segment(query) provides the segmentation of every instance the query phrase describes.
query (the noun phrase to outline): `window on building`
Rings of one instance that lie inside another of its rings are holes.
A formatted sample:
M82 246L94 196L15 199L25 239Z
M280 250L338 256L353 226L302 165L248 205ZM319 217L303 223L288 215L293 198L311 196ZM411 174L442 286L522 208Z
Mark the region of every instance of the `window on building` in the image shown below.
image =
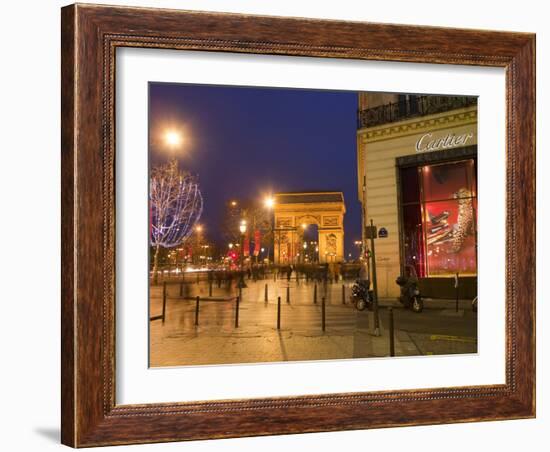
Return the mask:
M414 267L418 276L424 277L451 276L458 272L461 276L476 275L477 269L477 214L476 171L474 158L455 162L400 168L400 182L401 224L404 265Z

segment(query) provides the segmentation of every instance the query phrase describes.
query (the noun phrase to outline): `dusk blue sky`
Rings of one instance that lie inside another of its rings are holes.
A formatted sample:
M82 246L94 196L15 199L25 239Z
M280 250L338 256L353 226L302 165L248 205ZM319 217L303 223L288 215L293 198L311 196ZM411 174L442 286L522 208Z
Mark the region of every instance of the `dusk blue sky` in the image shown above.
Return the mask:
M357 198L356 126L357 92L339 91L150 83L150 139L151 163L156 164L170 159L172 155L160 139L163 131L171 127L181 128L185 142L176 155L182 168L198 175L200 187L204 198L204 211L200 222L204 225L208 237L221 245L221 234L219 230L226 203L232 199L261 199L270 193L300 191L343 191L347 212L345 216L345 255L351 252L356 256L357 250L352 243L361 236L360 204Z

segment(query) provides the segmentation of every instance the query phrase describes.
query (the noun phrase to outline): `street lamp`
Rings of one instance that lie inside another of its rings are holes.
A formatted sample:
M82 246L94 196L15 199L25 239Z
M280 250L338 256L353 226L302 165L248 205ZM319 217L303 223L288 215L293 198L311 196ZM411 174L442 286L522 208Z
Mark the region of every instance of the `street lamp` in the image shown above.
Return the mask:
M240 277L238 287L241 288L246 288L247 286L244 280L244 238L247 228L246 220L242 219L240 223L239 228L241 234L240 255Z
M196 225L195 228L195 230L197 234L197 239L196 244L199 254L197 262L200 266L201 255L200 257L200 250L202 246L202 235L203 229L202 225Z
M275 215L273 211L273 214L271 218L271 229L273 236L273 247L272 245L273 253L273 263L275 263ZM275 204L275 199L271 196L269 196L264 199L264 204L265 208L269 210L273 209ZM279 235L279 254L278 252L279 259L279 263L280 261L280 232ZM268 256L269 258L269 254L268 252Z
M167 145L171 147L175 147L179 145L181 143L182 139L181 135L178 131L172 130L168 130L165 134L164 138Z
M181 124L177 124L165 124L161 126L153 132L152 138L155 147L158 147L158 150L164 152L170 156L171 160L175 159L177 154L184 150L190 143L188 130Z

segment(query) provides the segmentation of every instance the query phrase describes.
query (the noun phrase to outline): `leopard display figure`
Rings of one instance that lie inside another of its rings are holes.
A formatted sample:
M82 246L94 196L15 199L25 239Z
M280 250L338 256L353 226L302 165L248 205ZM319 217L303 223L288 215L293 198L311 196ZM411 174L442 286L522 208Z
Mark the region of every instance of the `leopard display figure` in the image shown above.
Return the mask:
M453 253L458 253L461 249L465 240L473 231L473 210L472 195L471 191L465 188L461 188L453 194L453 198L458 199L458 205L459 205L457 222L453 232L450 251Z

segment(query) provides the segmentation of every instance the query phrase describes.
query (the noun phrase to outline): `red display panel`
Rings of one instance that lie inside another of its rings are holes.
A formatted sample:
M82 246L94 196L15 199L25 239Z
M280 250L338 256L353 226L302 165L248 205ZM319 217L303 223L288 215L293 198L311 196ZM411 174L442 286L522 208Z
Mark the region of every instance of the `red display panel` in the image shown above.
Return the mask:
M423 212L423 222L426 244L426 260L427 276L446 276L457 273L464 275L475 275L477 270L476 233L476 216L475 167L473 159L461 162L426 166L421 169L422 186L424 195Z

